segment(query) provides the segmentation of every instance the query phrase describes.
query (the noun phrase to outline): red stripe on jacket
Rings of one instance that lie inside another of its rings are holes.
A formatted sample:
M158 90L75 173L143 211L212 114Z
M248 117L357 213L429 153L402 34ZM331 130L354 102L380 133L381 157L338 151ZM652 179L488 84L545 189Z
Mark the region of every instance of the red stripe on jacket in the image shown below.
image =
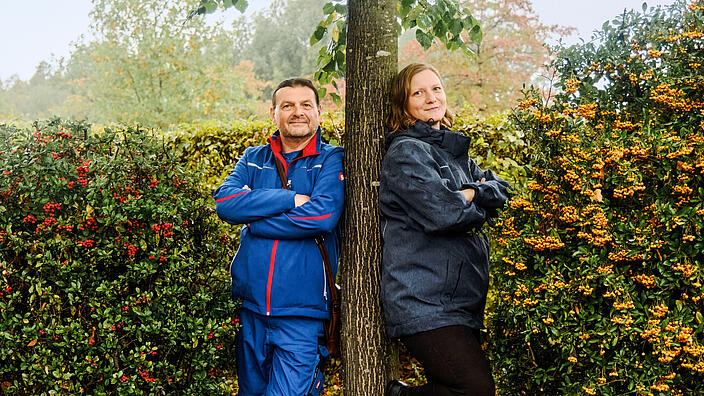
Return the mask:
M214 202L218 203L235 197L239 195L241 195L246 193L249 191L245 191L243 192L242 192L225 197L218 199Z
M271 289L274 270L274 266L276 251L278 243L278 240L274 240L271 254L269 272L267 284L267 297L266 295L267 300L266 315L270 315L271 297Z
M331 217L332 213L327 213L329 214L319 216L309 217L291 217L292 219L307 220L318 220L325 219Z

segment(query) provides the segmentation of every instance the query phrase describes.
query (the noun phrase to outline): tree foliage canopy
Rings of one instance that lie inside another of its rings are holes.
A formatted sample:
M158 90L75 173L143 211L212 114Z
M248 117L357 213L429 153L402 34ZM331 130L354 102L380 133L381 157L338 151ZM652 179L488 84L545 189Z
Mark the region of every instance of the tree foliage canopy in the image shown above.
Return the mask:
M417 41L406 41L399 56L401 64L420 61L431 63L441 71L447 85L454 88L448 91L449 101L455 106L460 107L467 103L487 112L507 110L513 107L521 96L522 85L531 82L549 61L549 52L544 44L548 38L569 33L574 29L557 26L548 26L541 23L528 0L513 0L493 1L463 0L462 5L472 10L482 27L483 35L481 42L472 42L470 48L476 56L468 57L456 52L449 51L445 45L433 45L429 51L425 51Z

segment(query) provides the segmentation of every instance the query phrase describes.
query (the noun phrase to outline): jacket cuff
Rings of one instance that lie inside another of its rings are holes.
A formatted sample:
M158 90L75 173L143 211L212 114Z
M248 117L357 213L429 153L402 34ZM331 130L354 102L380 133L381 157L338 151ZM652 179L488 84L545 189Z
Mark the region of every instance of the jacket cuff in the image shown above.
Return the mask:
M482 200L482 195L480 185L479 187L477 183L468 183L470 184L465 184L461 186L461 190L467 189L470 188L474 190L475 192L474 196L471 202L477 205L481 206ZM469 201L468 204L470 203Z

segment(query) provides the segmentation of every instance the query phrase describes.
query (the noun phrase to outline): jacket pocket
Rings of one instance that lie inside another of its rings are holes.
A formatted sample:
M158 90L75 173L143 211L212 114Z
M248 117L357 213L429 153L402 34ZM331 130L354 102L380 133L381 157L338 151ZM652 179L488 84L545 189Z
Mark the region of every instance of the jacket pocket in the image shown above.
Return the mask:
M449 266L448 277L446 288L448 295L447 300L451 305L463 307L463 309L474 310L476 306L483 306L488 290L489 280L487 262L482 260L477 261L464 261L453 263Z
M441 292L441 302L446 305L450 303L453 299L458 282L458 278L457 263L446 260L444 264L444 280Z

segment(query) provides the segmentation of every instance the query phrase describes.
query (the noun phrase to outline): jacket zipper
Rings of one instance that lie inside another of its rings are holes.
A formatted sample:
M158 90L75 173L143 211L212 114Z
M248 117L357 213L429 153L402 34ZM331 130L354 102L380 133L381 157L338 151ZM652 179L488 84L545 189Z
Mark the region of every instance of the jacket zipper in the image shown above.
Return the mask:
M276 251L279 240L274 240L272 248L267 284L266 301L266 316L270 316L271 310L271 293L274 271L274 267ZM291 164L284 161L283 162L285 165L285 170L287 183L290 190L291 185L291 181L287 177L288 166ZM284 190L287 186L282 186ZM292 163L295 159L291 161Z
M279 240L275 240L272 249L267 285L267 293L266 297L267 301L266 312L266 316L270 316L271 304L271 289L274 271L274 267L275 257L277 247ZM327 302L327 279L325 275L325 265L323 261L323 277L324 281L323 296ZM292 180L289 180L287 174L288 168L293 162L302 157L296 157L289 163L287 163L285 168L287 183L290 190ZM282 188L286 188L283 185Z
M327 280L325 262L322 260L321 260L323 268L323 277L324 281L323 294L325 300L327 301L328 297L327 296ZM324 238L321 236L322 243L324 244Z

